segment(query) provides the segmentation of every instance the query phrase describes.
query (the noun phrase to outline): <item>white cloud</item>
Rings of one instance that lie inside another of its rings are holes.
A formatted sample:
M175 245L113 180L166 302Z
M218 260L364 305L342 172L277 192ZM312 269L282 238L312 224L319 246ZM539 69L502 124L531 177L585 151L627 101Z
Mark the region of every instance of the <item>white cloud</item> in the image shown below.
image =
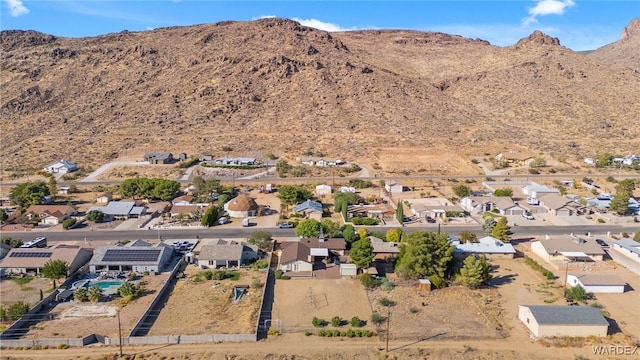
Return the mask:
M299 22L301 25L315 28L321 30L331 32L354 30L354 29L343 28L338 25L331 23L315 19L304 19L292 18L292 20Z
M566 9L576 5L573 0L535 0L536 6L528 8L529 16L523 19L523 25L528 26L534 23L538 23L537 16L554 15L563 15Z
M9 12L10 16L14 17L18 17L26 14L30 11L26 8L21 0L5 0L5 2L8 8L9 8Z
M274 15L263 15L256 17L252 18L252 20L266 19L271 18L276 18L276 16Z

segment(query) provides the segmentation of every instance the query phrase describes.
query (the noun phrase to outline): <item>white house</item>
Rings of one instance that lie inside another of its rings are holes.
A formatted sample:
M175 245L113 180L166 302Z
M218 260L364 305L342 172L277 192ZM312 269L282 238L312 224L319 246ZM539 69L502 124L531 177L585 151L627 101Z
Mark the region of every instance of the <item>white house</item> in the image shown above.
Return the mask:
M63 159L56 162L45 166L43 171L53 174L66 174L64 173L72 172L77 170L77 164Z
M580 237L560 236L531 242L531 250L537 255L543 259L550 262L557 262L562 263L566 261L589 262L598 261L602 261L605 253L601 246L597 244L594 240Z
M579 285L583 287L588 293L624 293L626 285L627 284L616 275L587 275L567 274L567 284L573 287Z
M592 158L584 158L584 163L588 165L594 166L595 164L595 160Z
M280 252L278 268L284 272L290 272L307 273L311 274L313 270L313 264L314 260L311 254L311 250L305 243L295 241L297 242L286 242L282 244L282 248Z
M385 184L385 190L389 193L402 193L403 191L403 186L400 184L394 181L387 181Z
M608 322L597 308L586 306L519 305L518 319L523 322L535 337L568 336L606 336L608 331Z
M139 239L123 245L107 246L97 248L93 257L89 263L89 268L91 273L95 273L105 271L129 271L142 272L146 271L159 273L167 267L173 255L173 246L161 242L154 244Z
M484 255L489 259L502 258L514 258L516 252L511 244L502 242L501 240L489 236L479 239L479 243L473 243L469 242L461 244L459 241L452 241L452 245L456 247L454 254L457 257L462 258L471 255L479 256Z

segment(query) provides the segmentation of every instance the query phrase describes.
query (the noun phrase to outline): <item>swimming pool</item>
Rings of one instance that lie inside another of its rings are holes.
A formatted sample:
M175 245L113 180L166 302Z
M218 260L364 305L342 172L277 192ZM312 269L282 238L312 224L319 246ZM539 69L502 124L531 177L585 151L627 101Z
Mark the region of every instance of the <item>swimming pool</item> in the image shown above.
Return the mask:
M95 285L104 290L108 289L112 287L120 287L125 281L113 280L81 280L73 283L72 288L78 288L82 287L89 288Z

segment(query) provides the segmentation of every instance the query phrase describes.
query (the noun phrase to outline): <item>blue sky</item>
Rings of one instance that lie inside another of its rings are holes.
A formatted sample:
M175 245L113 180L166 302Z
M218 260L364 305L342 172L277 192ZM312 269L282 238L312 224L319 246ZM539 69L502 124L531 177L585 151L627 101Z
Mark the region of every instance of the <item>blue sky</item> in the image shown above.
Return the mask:
M280 17L294 19L305 25L329 31L365 29L406 29L443 32L488 40L495 45L508 47L537 29L560 39L561 44L575 50L594 49L617 40L623 28L635 17L640 17L640 1L541 0L511 1L334 1L226 1L198 0L129 1L103 0L1 0L0 26L2 30L16 29L25 30L29 29L65 37L93 36L125 30L140 31L169 26L180 26L231 20L246 21L264 17Z

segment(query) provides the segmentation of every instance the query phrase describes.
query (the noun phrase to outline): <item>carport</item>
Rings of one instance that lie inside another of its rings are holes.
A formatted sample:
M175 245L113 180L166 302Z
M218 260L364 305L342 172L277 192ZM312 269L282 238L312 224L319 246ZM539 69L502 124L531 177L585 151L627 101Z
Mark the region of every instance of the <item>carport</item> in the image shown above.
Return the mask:
M343 276L356 276L357 274L357 268L355 264L352 264L348 263L346 264L340 264L340 275Z
M561 252L559 253L565 257L565 258L571 262L593 262L593 260L590 256L583 252Z

